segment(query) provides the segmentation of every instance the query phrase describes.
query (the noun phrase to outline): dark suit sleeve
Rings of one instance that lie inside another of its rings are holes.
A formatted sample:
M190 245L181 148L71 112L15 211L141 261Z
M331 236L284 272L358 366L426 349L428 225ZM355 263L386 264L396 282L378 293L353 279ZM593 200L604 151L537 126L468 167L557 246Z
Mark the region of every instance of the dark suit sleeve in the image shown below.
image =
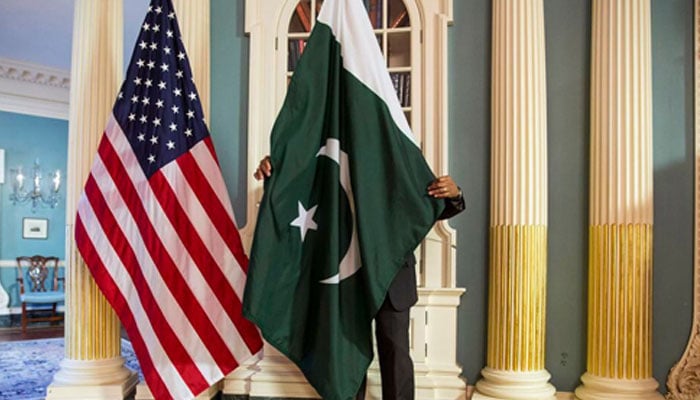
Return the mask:
M441 215L437 218L441 220L450 218L455 215L461 212L465 209L465 201L463 195L458 196L460 197L452 199L446 197L445 202L445 208L441 214Z

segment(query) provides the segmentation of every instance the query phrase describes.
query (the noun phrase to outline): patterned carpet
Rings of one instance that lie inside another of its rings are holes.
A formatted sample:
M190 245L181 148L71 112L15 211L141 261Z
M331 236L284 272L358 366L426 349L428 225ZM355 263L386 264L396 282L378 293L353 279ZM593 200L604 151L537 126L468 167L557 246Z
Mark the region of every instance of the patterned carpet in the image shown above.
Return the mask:
M59 363L64 358L64 339L60 338L35 340L4 342L0 343L0 400L27 400L44 399L46 392L46 387L51 383L53 375L58 371ZM130 342L122 339L122 355L126 360L126 366L140 374L140 370Z

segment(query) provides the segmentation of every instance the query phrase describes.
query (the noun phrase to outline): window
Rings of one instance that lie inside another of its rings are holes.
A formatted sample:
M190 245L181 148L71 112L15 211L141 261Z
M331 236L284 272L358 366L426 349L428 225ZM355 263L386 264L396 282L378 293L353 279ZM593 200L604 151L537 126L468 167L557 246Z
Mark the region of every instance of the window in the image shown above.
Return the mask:
M412 107L411 98L413 75L413 64L411 47L413 31L408 11L403 0L362 0L367 10L369 19L374 29L378 44L382 52L400 103L410 124ZM324 0L301 0L296 4L289 23L287 41L287 85L290 80L299 59L303 52L311 31L315 25L317 16Z

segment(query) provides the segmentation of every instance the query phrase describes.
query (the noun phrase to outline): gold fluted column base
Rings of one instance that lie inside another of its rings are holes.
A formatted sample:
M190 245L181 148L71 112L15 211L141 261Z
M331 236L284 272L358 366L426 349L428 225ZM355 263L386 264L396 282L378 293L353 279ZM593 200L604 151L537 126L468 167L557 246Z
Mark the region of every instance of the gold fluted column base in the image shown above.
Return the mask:
M544 368L546 277L547 227L543 225L502 225L490 227L490 263L487 367L482 370L483 379L477 382L473 399L528 400L555 399L555 388L549 383L550 375Z
M612 224L594 225L590 227L590 239L588 319L588 344L587 371L581 379L584 384L576 389L576 397L582 400L655 399L663 398L656 390L659 384L652 376L652 259L653 225L648 223Z

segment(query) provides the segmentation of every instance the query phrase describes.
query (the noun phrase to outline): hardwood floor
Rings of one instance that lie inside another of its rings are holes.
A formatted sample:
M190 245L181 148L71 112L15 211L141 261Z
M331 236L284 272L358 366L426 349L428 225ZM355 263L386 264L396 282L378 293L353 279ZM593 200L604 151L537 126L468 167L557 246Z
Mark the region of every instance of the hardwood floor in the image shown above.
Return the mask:
M63 325L54 325L50 326L29 326L24 334L20 327L4 328L0 329L0 342L30 340L48 338L63 337L64 333L64 329Z

